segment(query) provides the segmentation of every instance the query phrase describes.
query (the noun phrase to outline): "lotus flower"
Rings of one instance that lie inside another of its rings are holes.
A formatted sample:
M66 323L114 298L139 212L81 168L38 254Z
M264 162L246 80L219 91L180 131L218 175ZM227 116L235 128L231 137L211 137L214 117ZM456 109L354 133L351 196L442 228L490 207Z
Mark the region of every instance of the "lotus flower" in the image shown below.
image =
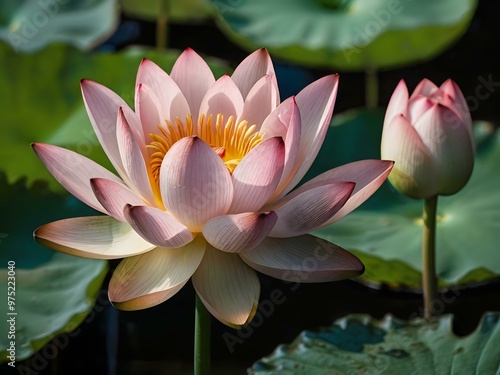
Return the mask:
M265 50L258 50L245 59L230 76L225 75L216 81L207 64L193 50L189 49L181 54L169 75L149 60L143 60L138 71L135 98L135 112L118 96L106 87L88 80L82 80L82 92L89 117L100 142L120 177L81 155L53 145L34 143L34 150L55 178L71 193L83 202L106 215L65 219L42 226L35 231L35 238L44 245L61 252L83 257L105 259L124 258L114 272L109 285L109 298L116 307L126 310L142 309L157 305L174 295L191 278L197 293L208 310L223 323L237 328L248 323L256 312L260 286L255 270L271 276L288 280L308 282L330 281L354 277L363 272L363 265L356 257L337 246L306 234L340 219L362 203L383 183L392 168L392 162L376 160L359 161L328 171L292 191L306 173L320 149L331 118L337 91L338 76L332 75L320 79L280 104L277 83L270 58Z
M470 113L465 98L455 82L448 80L439 87L425 78L419 83L410 98L405 82L401 80L391 98L386 112L382 137L381 152L382 157L395 161L395 165L389 177L391 184L402 193L413 198L428 198L438 195L448 195L456 193L466 184L473 170L475 150Z

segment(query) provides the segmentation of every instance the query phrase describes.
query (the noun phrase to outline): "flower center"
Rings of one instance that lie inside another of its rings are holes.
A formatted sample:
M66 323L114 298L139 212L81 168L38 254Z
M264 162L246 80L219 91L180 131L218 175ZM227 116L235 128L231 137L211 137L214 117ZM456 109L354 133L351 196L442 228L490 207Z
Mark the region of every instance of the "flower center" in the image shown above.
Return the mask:
M256 131L256 125L249 126L246 120L236 123L234 116L229 116L225 122L223 114L217 114L215 122L212 115L207 116L203 114L199 116L197 125L193 124L192 116L187 114L185 124L177 117L174 124L166 119L165 123L158 126L159 134L150 134L152 141L147 147L151 152L150 161L153 177L158 185L160 169L163 159L170 148L179 140L185 137L196 135L211 147L224 162L230 173L232 173L241 160L248 152L262 141L264 134Z

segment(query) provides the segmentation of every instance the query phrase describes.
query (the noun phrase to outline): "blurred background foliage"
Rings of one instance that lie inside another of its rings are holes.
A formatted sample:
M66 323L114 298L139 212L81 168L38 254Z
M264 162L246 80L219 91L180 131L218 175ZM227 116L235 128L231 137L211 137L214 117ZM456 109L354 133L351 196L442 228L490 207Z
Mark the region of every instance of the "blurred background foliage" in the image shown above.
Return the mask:
M81 259L56 253L33 242L32 233L37 226L61 218L96 214L63 190L32 152L30 142L45 142L67 147L111 168L98 143L85 112L78 84L85 77L110 87L132 105L136 69L144 56L169 71L180 52L189 46L206 57L216 77L230 71L252 50L265 46L272 55L283 100L323 75L339 71L341 80L335 112L324 146L306 179L335 166L363 158L378 158L384 108L399 79L404 78L412 89L424 76L439 84L450 77L460 84L476 122L478 149L476 169L469 185L459 195L441 200L438 239L438 271L444 293L454 292L440 311L455 314L441 319L439 331L471 334L485 310L500 310L497 278L500 273L498 247L500 224L498 112L500 73L496 47L499 41L498 4L471 0L375 0L263 1L259 0L8 0L0 2L0 108L2 115L0 145L0 203L3 212L0 221L0 295L6 300L7 261L16 261L18 322L17 353L19 365L42 374L85 374L98 367L107 373L191 373L193 288L187 287L167 303L145 311L120 314L105 301L107 278L117 263ZM268 299L274 289L284 292L284 303L240 334L214 322L213 335L214 372L225 374L241 373L259 358L270 353L279 342L289 342L302 330L331 324L333 320L351 313L367 313L377 319L390 312L403 320L420 314L420 202L407 200L386 184L362 207L342 221L316 233L357 253L368 269L358 281L295 287L261 275L261 299ZM496 319L481 337L488 359L499 337ZM57 348L54 358L44 354L55 335L73 332L77 326L79 332ZM379 328L397 336L401 325L389 326L366 317L364 323L372 334ZM273 366L305 344L306 333L289 349L273 354ZM425 341L432 333L409 326L402 331ZM4 325L0 328L0 355L8 348ZM256 373L266 373L265 361L254 366ZM238 335L231 349L223 337ZM450 356L448 343L435 354ZM368 340L356 330L344 333ZM363 362L371 352L364 352L356 359ZM91 310L101 289L105 294ZM497 318L483 318L481 327ZM467 342L476 342L477 330Z

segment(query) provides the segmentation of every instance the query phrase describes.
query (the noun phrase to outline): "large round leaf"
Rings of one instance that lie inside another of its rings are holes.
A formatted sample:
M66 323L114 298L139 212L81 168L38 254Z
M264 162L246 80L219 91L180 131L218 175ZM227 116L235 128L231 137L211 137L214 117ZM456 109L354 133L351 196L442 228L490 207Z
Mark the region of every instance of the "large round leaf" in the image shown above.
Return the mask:
M69 0L64 1L56 0L18 0L16 1L1 1L0 6L0 40L6 40L16 51L29 52L38 50L50 43L56 41L63 41L82 49L89 49L110 35L116 28L118 21L118 16L116 0Z
M4 175L0 175L0 202L3 212L0 218L0 227L3 233L0 233L0 292L4 305L4 319L15 317L15 339L11 340L8 336L10 325L3 322L0 326L0 363L7 360L6 353L10 345L10 341L15 341L16 360L25 359L44 346L48 341L59 333L74 329L81 324L93 306L97 294L101 287L108 268L106 261L84 259L57 253L40 245L33 240L32 233L39 226L50 221L70 216L90 215L93 211L72 197L64 198L48 191L46 184L37 184L28 190L25 186L25 179L9 186ZM12 310L7 310L7 291L16 293L9 299L15 303ZM18 314L6 316L7 312ZM7 279L11 275L16 279ZM8 265L14 265L10 270Z
M500 239L500 197L497 190L500 185L500 132L494 132L492 127L478 123L476 127L476 137L478 141L476 160L473 175L464 189L455 195L448 197L439 197L438 204L437 242L437 272L442 285L466 284L484 281L500 275L500 258L498 254L498 243ZM319 236L351 250L364 262L367 272L359 279L371 284L387 284L393 287L420 288L422 219L423 201L406 198L393 189L389 183L385 183L374 196L360 208L340 221L314 232ZM359 159L381 157L379 153L383 114L380 110L360 113L350 112L335 118L324 145L307 179L337 165Z
M234 41L252 50L258 47L267 47L275 56L301 64L312 66L330 66L344 70L360 70L370 68L387 68L429 59L435 56L464 32L470 21L476 6L476 0L432 0L408 1L364 0L299 0L295 1L281 0L270 1L266 0L240 1L228 0L210 0L220 15L222 27Z
M256 375L287 374L291 375L391 374L429 374L440 375L483 374L498 374L500 370L500 313L489 313L484 316L476 330L466 337L457 337L452 332L452 315L446 315L429 324L422 320L410 323L397 320L389 315L380 322L366 315L350 315L335 322L331 327L315 331L305 331L289 345L281 345L268 357L264 358L253 365L250 373Z
M0 145L0 171L5 171L10 182L22 176L28 176L28 182L38 179L48 179L52 190L65 191L50 175L35 155L30 146L31 142L45 142L69 148L110 168L111 165L104 154L94 133L84 107L79 85L81 79L86 78L102 83L119 93L129 104L133 106L134 84L137 70L142 58L146 57L154 61L169 73L180 52L162 52L137 48L132 48L116 54L105 53L87 54L68 46L55 44L37 53L28 55L17 54L5 44L0 44L0 112L2 113ZM229 70L223 63L212 60L209 64L218 77Z

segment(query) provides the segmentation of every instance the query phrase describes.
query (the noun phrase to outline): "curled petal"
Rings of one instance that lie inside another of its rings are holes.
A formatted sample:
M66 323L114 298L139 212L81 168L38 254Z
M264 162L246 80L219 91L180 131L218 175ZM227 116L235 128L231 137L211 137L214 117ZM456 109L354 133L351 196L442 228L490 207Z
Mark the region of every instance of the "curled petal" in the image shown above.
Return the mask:
M87 258L100 259L114 259L127 257L137 255L148 251L156 247L143 239L126 223L121 222L109 216L92 216L86 217L73 218L61 220L44 225L35 230L34 235L35 239L43 245L50 248L66 254Z
M258 245L269 233L278 219L277 215L273 211L266 213L245 213L233 215L226 215L214 218L207 222L203 228L203 234L205 238L211 245L220 250L227 252L237 252L248 251Z
M108 293L111 301L115 307L124 310L138 310L155 306L167 300L179 291L189 279L198 267L205 251L205 242L200 238L181 248L173 249L156 248L148 253L124 259L115 270L110 281Z
M160 247L171 248L175 248L183 246L192 241L193 237L191 232L183 225L177 221L169 214L159 209L148 206L133 206L127 205L124 210L124 216L137 233L149 242Z
M240 120L246 120L251 125L256 125L258 131L266 118L277 106L279 102L279 95L271 77L268 75L264 75L252 88L245 99L242 116Z
M355 184L351 182L333 181L321 181L315 184L311 184L306 187L301 187L273 205L278 206L274 209L279 219L269 235L272 237L290 237L304 234L321 227L339 211L344 205L353 191Z
M425 96L430 98L431 97L436 94L440 92L440 90L433 82L426 78L419 83L413 92L410 98L410 100L419 95Z
M93 161L75 152L59 147L47 144L39 143L33 143L32 146L35 152L45 165L49 171L60 184L69 192L84 203L93 208L108 215L108 213L95 196L90 184L91 178L105 178L123 186L123 182L115 175Z
M243 105L244 105L242 96L238 88L229 76L224 75L213 84L206 93L200 105L200 114L210 115L211 113L214 117L218 114L222 114L226 120L231 115L236 119L240 119L243 109Z
M125 222L127 221L123 214L123 209L127 204L136 205L144 205L145 203L142 199L125 186L123 184L110 180L102 178L94 178L89 181L97 199L109 214L118 220Z
M193 284L196 292L205 306L210 312L214 316L223 323L234 328L240 328L250 322L256 312L258 304L258 300L260 292L260 284L257 276L254 271L245 264L241 259L238 254L231 254L222 252L208 245L202 261L198 268L192 277Z
M135 108L141 121L144 139L149 143L151 140L151 134L158 134L159 130L158 127L164 124L165 119L160 111L161 106L158 98L154 92L145 83L139 83L136 89L135 100Z
M211 218L225 214L230 207L233 197L233 188L229 172L220 158L207 144L197 137L186 137L175 143L165 156L161 166L160 175L160 188L165 206L172 215L194 232L200 232L204 224Z
M244 262L254 269L269 276L290 282L309 283L334 281L352 278L361 275L364 271L364 266L358 258L345 250L325 240L309 235L304 235L297 237L282 239L268 238L250 252L239 254Z
M232 178L234 189L234 197L229 212L234 213L259 210L273 194L281 178L283 167L285 152L285 145L281 138L276 137L266 140L251 150L242 160L235 169Z

